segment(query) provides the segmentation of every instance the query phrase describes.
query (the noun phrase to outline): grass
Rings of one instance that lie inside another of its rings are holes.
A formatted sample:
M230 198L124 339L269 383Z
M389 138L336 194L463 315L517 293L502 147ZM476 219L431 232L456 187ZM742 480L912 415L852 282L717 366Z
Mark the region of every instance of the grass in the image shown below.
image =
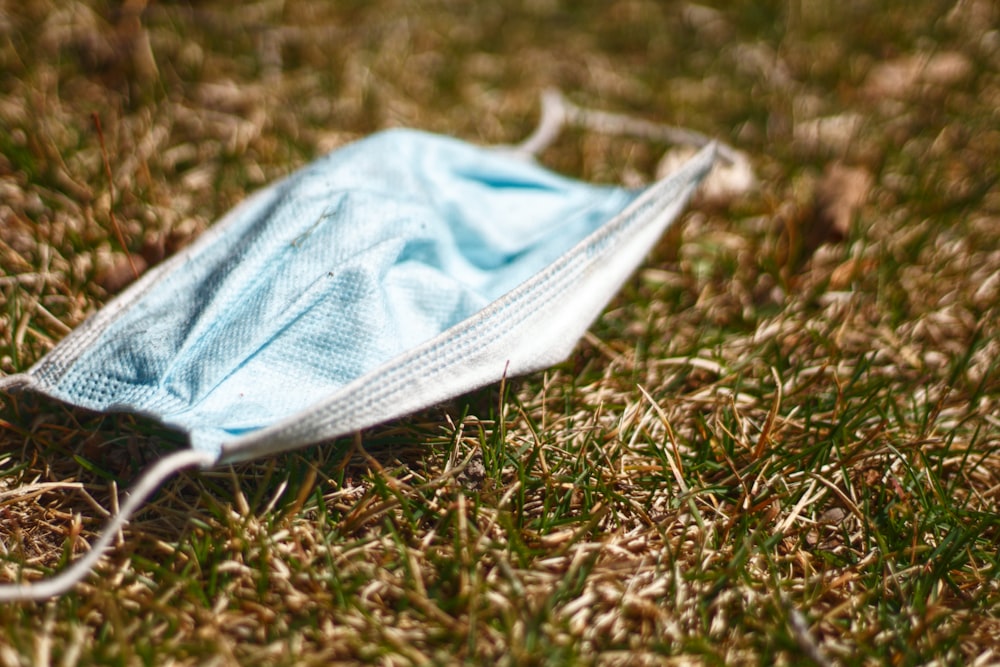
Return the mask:
M580 104L688 126L731 142L751 157L759 183L733 199L701 197L597 322L568 362L343 440L223 470L181 475L164 485L89 579L58 601L0 607L0 664L328 664L333 662L555 664L993 664L1000 660L1000 580L998 574L1000 467L1000 235L997 37L997 11L989 1L852 3L831 14L804 2L496 2L457 7L449 3L268 1L246 3L38 1L0 9L0 371L23 371L129 281L131 259L141 271L196 236L245 194L336 146L386 126L409 125L485 143L517 142L534 126L540 90L554 84ZM86 549L120 491L180 438L138 418L89 414L26 396L0 396L0 578L50 573ZM543 158L553 168L589 180L651 179L664 146L570 131ZM836 164L868 179L860 194L829 175ZM112 181L107 178L94 113L102 126Z

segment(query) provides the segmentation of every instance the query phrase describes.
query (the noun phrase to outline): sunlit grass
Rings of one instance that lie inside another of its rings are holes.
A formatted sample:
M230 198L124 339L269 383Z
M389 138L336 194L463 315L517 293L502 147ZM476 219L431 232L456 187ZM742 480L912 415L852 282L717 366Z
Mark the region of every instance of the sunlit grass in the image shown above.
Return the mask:
M459 15L450 3L343 2L180 3L118 4L26 2L0 13L0 372L22 372L129 281L129 259L149 266L189 241L247 193L337 146L386 126L414 126L488 144L518 142L532 129L542 89L556 85L577 103L692 127L748 152L760 182L735 200L700 198L616 298L567 362L350 438L222 470L180 475L162 488L91 577L58 601L0 607L0 664L328 664L333 662L555 664L991 664L1000 659L997 498L1000 493L1000 350L997 310L1000 288L996 40L997 11L989 1L855 3L833 14L810 3L476 2ZM159 454L184 445L180 437L140 418L92 415L26 396L0 397L0 579L49 575L86 549L122 490ZM574 176L605 182L650 180L665 146L573 130L542 157L545 164ZM829 178L831 165L858 170L872 183L838 228L835 204L858 196ZM109 187L94 114L100 118L114 187Z

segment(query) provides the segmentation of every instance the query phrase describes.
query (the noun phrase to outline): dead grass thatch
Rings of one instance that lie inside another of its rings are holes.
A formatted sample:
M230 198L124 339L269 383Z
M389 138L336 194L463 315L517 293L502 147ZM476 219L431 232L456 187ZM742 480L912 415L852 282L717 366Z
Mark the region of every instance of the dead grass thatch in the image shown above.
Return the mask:
M853 4L832 17L804 2L701 5L645 1L449 3L268 1L251 3L39 1L0 6L0 372L22 371L142 271L188 242L245 194L327 150L382 127L406 124L490 144L518 141L533 127L540 90L555 85L583 104L691 127L726 139L751 156L759 184L749 194L700 198L564 364L343 441L221 471L181 476L165 485L87 582L61 600L0 608L0 664L287 664L372 663L841 664L991 664L1000 660L997 499L1000 492L1000 318L1000 206L996 186L1000 152L997 11L990 1ZM33 398L3 396L0 407L0 579L38 578L83 552L129 482L178 437L140 419L87 414ZM569 131L543 158L551 167L593 181L652 179L666 146Z

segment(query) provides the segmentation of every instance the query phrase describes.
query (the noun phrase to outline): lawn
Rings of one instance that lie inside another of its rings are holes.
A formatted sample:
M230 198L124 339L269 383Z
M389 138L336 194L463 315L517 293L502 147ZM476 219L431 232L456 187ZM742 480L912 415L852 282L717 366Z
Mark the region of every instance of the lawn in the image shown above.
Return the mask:
M532 132L544 89L557 87L576 105L686 127L729 143L748 157L757 180L747 189L705 188L564 363L334 442L227 468L181 474L164 484L87 579L58 600L0 605L0 664L550 664L1000 664L1000 187L1000 11L991 0L774 1L504 0L485 2L378 0L145 1L35 0L0 2L0 373L23 371L143 271L183 247L249 193L336 147L386 127L411 126L483 144L515 143ZM94 414L23 394L0 396L0 582L50 575L87 550L131 482L157 457L184 444L181 436L135 416ZM667 143L569 128L541 157L547 167L587 181L636 185L654 180Z

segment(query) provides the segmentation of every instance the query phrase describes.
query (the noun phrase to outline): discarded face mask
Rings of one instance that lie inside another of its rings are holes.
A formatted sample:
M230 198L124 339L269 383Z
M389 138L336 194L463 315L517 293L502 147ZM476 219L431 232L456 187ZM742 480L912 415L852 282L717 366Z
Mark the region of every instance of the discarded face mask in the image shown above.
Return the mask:
M398 417L488 384L560 363L678 213L713 163L716 147L709 145L671 175L641 191L582 183L550 172L534 163L530 154L541 147L537 134L525 149L485 148L412 130L390 130L341 148L249 198L182 252L152 270L68 336L25 374L3 378L0 385L9 390L30 390L90 410L141 412L187 434L191 447L164 458L145 475L93 549L66 572L45 583L0 587L0 599L44 598L64 591L89 570L112 535L163 478L184 467L218 465L320 442Z

